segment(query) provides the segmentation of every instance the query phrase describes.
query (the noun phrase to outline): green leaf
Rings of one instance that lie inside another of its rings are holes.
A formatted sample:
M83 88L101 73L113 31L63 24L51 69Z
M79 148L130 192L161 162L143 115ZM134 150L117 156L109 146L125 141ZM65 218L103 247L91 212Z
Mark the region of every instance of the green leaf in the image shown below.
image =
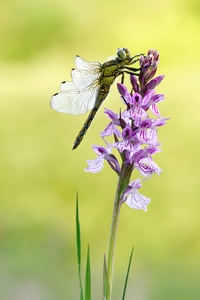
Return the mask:
M80 224L79 219L78 202L78 194L77 192L76 203L76 233L77 251L78 269L79 282L79 286L80 300L84 300L83 293L82 283L81 276L81 237Z
M87 257L86 268L85 283L85 299L87 300L91 300L91 279L90 264L90 254L89 247L88 245Z
M103 300L109 300L110 298L110 289L108 275L107 267L106 258L104 254L104 258L103 273Z
M130 255L128 267L125 281L123 293L122 300L126 299L125 298L126 289L129 275L130 268L133 254L134 249L133 247Z

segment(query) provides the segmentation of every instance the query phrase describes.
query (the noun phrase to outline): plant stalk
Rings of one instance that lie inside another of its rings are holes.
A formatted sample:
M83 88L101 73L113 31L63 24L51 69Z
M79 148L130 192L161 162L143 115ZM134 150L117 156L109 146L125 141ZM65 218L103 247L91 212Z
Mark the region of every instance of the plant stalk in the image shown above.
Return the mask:
M111 300L112 290L113 277L114 267L114 258L116 245L116 241L118 225L120 213L120 210L122 202L122 197L123 193L129 182L132 171L132 168L125 166L122 170L122 171L119 177L114 203L113 209L111 226L108 253L108 278L110 290L110 292L106 300Z

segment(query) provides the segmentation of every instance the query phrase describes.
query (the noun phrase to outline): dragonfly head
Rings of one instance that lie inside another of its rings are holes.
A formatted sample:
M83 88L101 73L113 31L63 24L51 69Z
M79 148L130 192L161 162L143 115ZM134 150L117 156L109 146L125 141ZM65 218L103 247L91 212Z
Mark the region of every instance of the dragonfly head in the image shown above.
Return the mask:
M116 53L120 61L122 61L128 58L130 58L130 53L128 49L126 48L118 48Z

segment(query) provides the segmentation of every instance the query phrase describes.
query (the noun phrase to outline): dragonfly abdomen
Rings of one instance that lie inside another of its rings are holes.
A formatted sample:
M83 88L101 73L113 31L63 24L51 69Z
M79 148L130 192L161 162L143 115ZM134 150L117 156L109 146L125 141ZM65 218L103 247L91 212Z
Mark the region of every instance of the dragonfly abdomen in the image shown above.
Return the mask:
M88 129L98 110L97 106L96 108L95 106L90 113L82 128L78 134L76 138L73 146L73 150L77 148L81 142Z
M100 89L99 94L98 94L96 103L94 107L91 111L82 128L78 134L76 138L72 149L74 150L75 149L78 147L87 131L97 112L103 101L104 101L108 94L110 87L111 86L108 86L102 85Z

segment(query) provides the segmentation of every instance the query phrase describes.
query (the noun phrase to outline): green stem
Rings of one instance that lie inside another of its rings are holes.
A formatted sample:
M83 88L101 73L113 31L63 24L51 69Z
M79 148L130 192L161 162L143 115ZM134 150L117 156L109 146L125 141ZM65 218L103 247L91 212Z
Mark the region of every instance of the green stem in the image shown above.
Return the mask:
M108 255L108 277L110 289L110 299L106 299L109 300L111 299L112 285L113 278L114 260L115 249L116 243L116 239L118 224L120 212L120 209L121 205L119 200L120 200L118 191L121 185L120 178L119 178L117 191L116 192L113 210L112 216L112 220L110 234L109 246Z
M132 171L132 168L125 166L122 171L120 176L119 177L117 188L115 196L114 205L113 209L111 226L108 253L108 278L110 289L109 297L108 294L106 300L110 300L111 299L112 289L113 276L114 266L114 259L116 244L116 240L118 225L120 213L121 204L121 200L123 193L129 182Z

